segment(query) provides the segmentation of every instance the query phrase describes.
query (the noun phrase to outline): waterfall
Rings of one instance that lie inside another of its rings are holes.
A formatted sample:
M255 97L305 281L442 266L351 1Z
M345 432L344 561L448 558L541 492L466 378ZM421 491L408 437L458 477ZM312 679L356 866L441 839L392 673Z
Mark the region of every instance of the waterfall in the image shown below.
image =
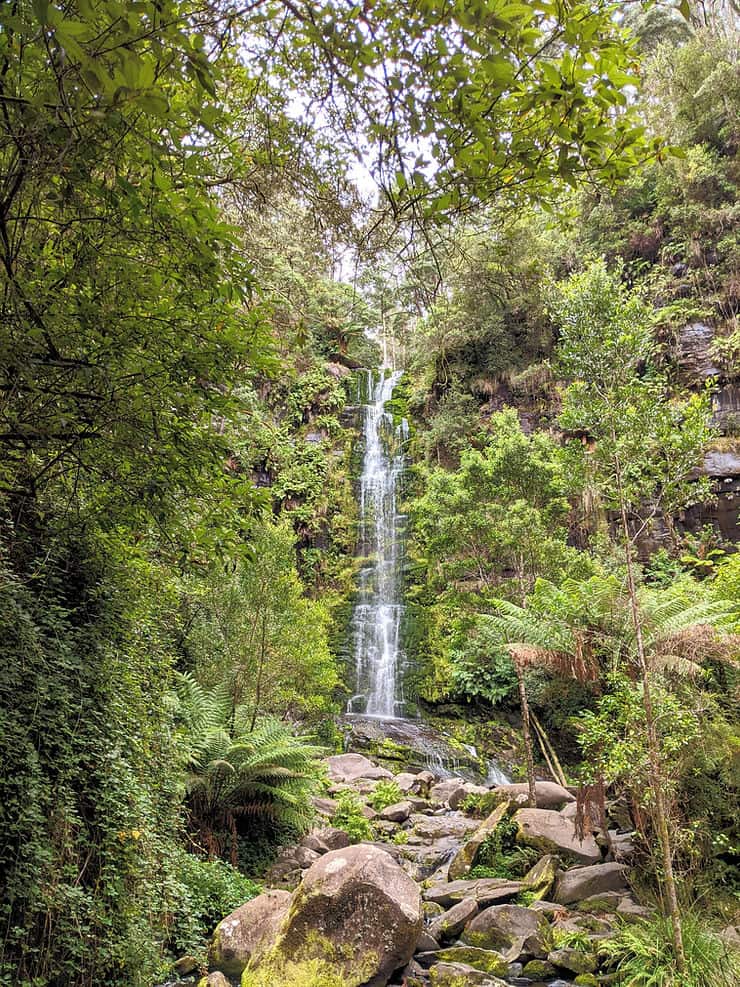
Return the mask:
M402 370L389 372L383 367L378 378L369 370L365 380L363 433L365 445L360 488L360 549L366 561L359 574L358 594L352 617L351 633L355 667L355 694L349 702L348 711L390 719L402 712L403 704L399 679L400 657L400 627L403 610L401 573L403 560L405 519L398 511L398 490L404 467L404 443L408 428L406 420L394 427L392 415L383 409L402 375Z

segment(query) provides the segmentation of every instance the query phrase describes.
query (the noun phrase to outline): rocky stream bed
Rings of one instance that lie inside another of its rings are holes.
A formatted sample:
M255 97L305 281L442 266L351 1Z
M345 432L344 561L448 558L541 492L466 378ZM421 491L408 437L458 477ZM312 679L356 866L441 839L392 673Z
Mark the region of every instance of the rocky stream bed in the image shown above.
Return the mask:
M210 957L210 973L197 981L200 987L223 987L239 983L244 970L281 957L293 959L320 953L333 955L348 987L446 987L523 985L600 985L609 981L599 974L599 945L619 921L638 919L646 914L629 889L630 834L611 831L611 850L602 832L588 830L580 840L575 833L576 799L571 792L552 782L537 782L537 808L526 807L527 791L523 784L481 786L460 778L438 778L429 769L395 775L360 754L342 754L326 760L331 784L327 797L315 800L320 823L298 845L284 849L266 879L267 890L223 919L215 932ZM534 862L518 879L470 876L482 846L499 824L507 819L519 845L528 848ZM338 805L334 797L349 787L362 798L363 814L372 821L375 840L351 845L346 832L331 825ZM377 812L369 805L375 786L392 778L403 793L402 800ZM474 818L460 806L470 806L470 795L486 796L495 807L485 818Z

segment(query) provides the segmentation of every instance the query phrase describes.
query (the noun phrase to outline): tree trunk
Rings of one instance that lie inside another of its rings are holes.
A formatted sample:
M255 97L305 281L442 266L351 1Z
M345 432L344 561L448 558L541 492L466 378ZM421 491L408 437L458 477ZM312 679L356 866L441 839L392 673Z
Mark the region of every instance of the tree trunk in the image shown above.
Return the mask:
M625 501L622 494L621 473L618 467L616 476L620 502L620 508L625 547L628 589L632 622L634 626L638 661L643 690L643 704L648 745L649 773L655 804L655 815L664 868L664 883L672 929L677 968L681 972L685 971L686 965L681 922L673 865L673 856L662 779L661 754L652 701L649 672L645 651L641 620L634 575L634 562Z
M523 673L515 659L514 663L516 671L522 716L523 736L526 755L526 762L529 802L529 807L536 807L536 794L534 768L533 748L530 724L530 713Z

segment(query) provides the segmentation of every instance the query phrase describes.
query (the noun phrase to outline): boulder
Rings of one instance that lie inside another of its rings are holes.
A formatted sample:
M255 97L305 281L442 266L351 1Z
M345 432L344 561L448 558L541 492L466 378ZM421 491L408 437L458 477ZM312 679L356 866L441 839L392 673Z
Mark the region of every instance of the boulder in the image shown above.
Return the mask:
M559 861L556 855L548 854L541 858L527 873L522 880L524 888L533 893L536 899L544 898L552 888L557 875Z
M416 945L416 953L422 953L437 952L440 947L439 943L430 931L423 930Z
M413 814L410 818L415 834L422 839L431 841L450 836L461 838L478 828L479 821L473 820L461 814L456 813L437 816L428 816L421 814Z
M444 962L435 964L429 971L431 987L459 987L463 984L467 987L507 987L506 983L498 978L461 963L454 963Z
M466 925L479 911L479 906L475 899L468 898L460 902L432 921L429 931L432 936L439 941L454 939L463 929Z
M550 952L547 958L549 962L556 966L576 974L593 973L597 968L597 962L595 956L591 953L582 950L571 948L561 948Z
M198 982L197 987L231 987L231 982L219 971L215 971L202 978Z
M335 800L327 798L313 797L311 800L313 806L318 814L331 818L333 817L337 810L338 804Z
M407 772L403 772L395 775L394 779L400 790L405 794L410 794L419 795L424 789L424 783L420 781L418 775Z
M616 914L625 921L632 921L649 920L652 914L650 910L640 905L630 896L624 896L620 902L617 908Z
M576 798L566 789L554 782L542 781L535 781L536 808L543 809L560 809L567 804L576 802ZM513 784L498 785L492 790L498 795L505 798L518 799L523 795L527 799L529 795L529 789L527 783L511 783Z
M561 904L570 904L590 897L599 894L612 891L625 891L627 887L626 870L624 865L613 862L573 868L559 874L555 886L552 896L553 900Z
M388 806L380 811L380 818L383 820L398 823L406 821L409 817L413 808L409 801L402 801Z
M455 946L440 951L438 955L440 962L461 963L488 974L504 977L508 974L509 963L499 952L470 946Z
M350 754L333 755L326 759L329 776L332 781L351 785L361 779L370 780L391 779L393 776L390 771L378 766L362 755L348 753Z
M210 952L210 965L231 977L239 977L250 961L257 961L266 950L272 946L281 925L288 913L291 902L291 894L283 890L270 890L258 896L241 906L220 922L215 931Z
M530 961L523 966L522 975L531 980L536 981L540 981L553 978L556 974L555 967L546 960L536 959Z
M305 869L309 867L321 856L321 852L313 849L305 845L294 847L293 856L300 868Z
M483 879L445 882L428 887L424 892L425 901L447 907L468 898L476 901L479 906L487 906L495 902L501 902L516 896L524 887L521 882L495 878L481 878Z
M549 925L544 915L520 906L508 904L506 905L494 905L479 913L466 927L461 938L466 944L505 952L507 961L515 960L523 953L535 958L546 958L551 936Z
M616 912L623 899L624 895L618 892L609 891L592 895L578 902L575 907L578 912L587 913L611 913Z
M511 808L511 800L506 800L499 805L480 825L470 838L463 844L449 864L448 877L450 881L464 879L468 874L473 866L480 847L507 815Z
M201 964L197 958L190 955L186 955L176 960L173 965L174 972L178 974L178 976L186 976L192 973L198 969Z
M359 844L327 853L308 870L294 896L292 906L282 928L277 948L283 956L290 957L315 949L319 953L322 939L349 957L344 973L347 987L361 983L367 987L383 987L396 969L409 963L423 927L420 895L417 886L388 853L373 845Z
M350 845L350 841L347 833L343 830L332 827L326 827L314 832L321 845L321 852L328 852L332 850L344 848Z
M446 779L432 786L429 792L429 798L432 803L441 804L448 804L453 810L458 808L459 804L464 800L467 795L466 786L463 780L453 778Z
M594 864L601 860L601 852L592 835L586 833L583 840L578 839L573 821L565 819L559 812L542 809L525 808L518 811L513 817L518 829L517 842L534 847L544 852L557 854L562 859L568 859L577 863Z

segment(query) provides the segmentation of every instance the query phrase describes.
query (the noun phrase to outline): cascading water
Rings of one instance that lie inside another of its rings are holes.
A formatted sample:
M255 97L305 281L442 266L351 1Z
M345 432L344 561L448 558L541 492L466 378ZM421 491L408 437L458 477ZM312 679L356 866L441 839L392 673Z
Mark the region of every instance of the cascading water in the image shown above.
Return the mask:
M358 712L370 716L392 718L402 712L403 706L399 677L401 654L399 637L403 610L401 574L404 548L405 518L398 511L398 491L404 468L404 442L409 431L406 420L396 427L385 407L403 372L383 367L377 379L371 370L366 373L364 401L364 436L365 446L360 488L360 545L366 561L359 574L358 595L352 618L351 631L355 663L355 693L348 705L348 713Z

